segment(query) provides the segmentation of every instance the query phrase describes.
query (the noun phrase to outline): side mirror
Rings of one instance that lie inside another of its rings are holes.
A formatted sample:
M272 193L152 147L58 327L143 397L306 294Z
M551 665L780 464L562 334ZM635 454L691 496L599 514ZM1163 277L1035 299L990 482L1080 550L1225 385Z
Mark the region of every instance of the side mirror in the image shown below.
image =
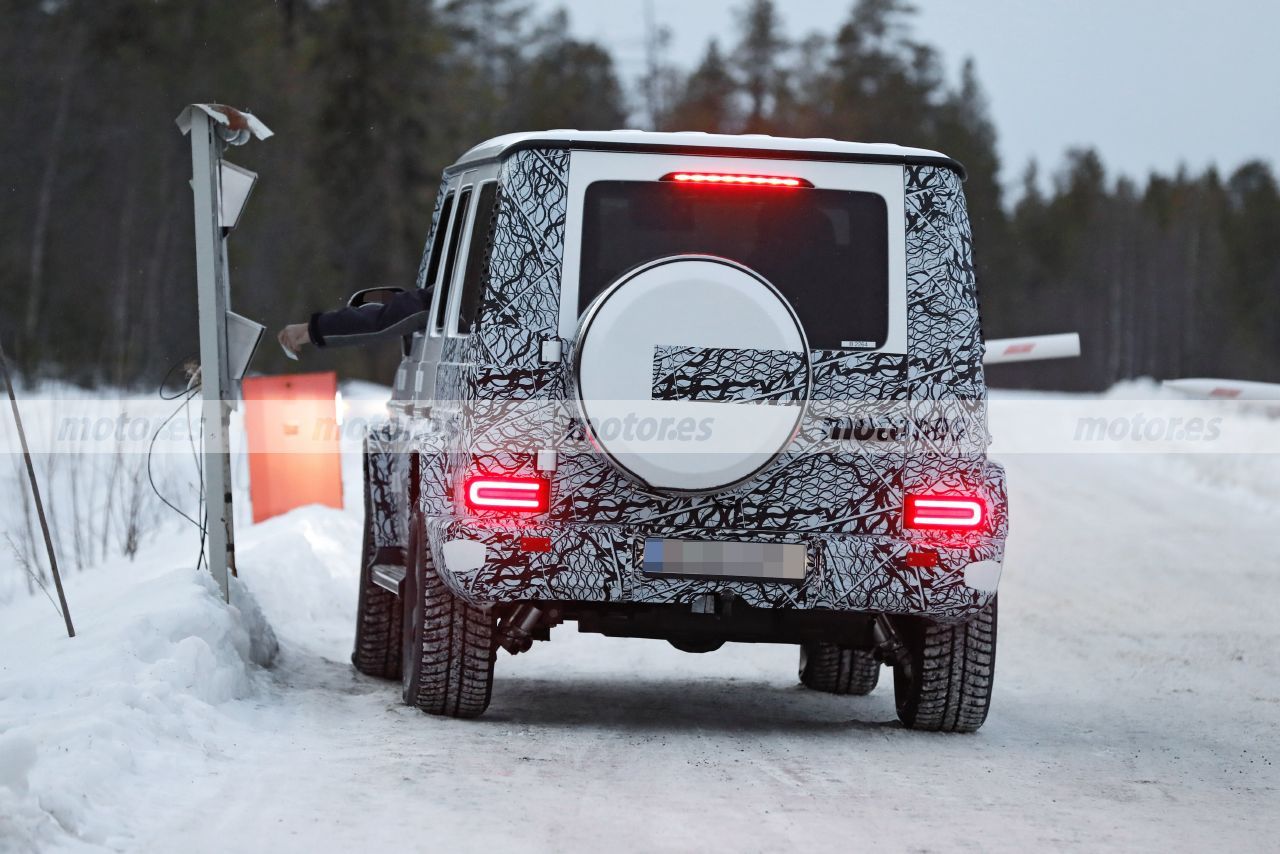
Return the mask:
M348 297L347 307L356 308L368 304L381 304L389 300L396 294L404 292L405 288L390 286L367 288L355 292Z

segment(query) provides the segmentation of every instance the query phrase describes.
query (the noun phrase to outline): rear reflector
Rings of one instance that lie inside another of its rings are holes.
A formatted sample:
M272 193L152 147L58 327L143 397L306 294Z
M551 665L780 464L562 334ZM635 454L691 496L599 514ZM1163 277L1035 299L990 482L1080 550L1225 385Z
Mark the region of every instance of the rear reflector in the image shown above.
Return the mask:
M940 564L937 551L910 551L906 556L906 563L908 567L915 568L931 568L936 567Z
M905 527L913 529L962 531L970 531L980 529L985 524L986 508L984 501L974 497L957 495L907 495L905 503Z
M520 550L527 552L534 552L543 553L551 551L551 542L550 537L542 536L522 536L520 539Z
M465 505L472 510L484 510L514 513L545 513L549 505L549 483L541 478L524 478L483 475L470 478L464 484Z
M806 180L793 177L689 172L678 172L665 175L661 180L696 185L747 186L789 188L812 188L813 184Z

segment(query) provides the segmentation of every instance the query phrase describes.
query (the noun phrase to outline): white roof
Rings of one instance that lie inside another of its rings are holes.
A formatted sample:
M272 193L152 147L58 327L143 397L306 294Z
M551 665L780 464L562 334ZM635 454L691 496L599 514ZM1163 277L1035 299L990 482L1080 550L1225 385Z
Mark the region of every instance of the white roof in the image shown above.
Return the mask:
M512 147L528 147L540 142L588 148L595 146L675 147L808 153L821 156L894 160L901 161L951 161L947 156L936 151L887 143L856 143L824 138L794 138L755 134L732 135L697 132L653 132L638 130L586 131L561 129L538 132L514 133L492 138L473 147L458 159L458 163L497 157Z

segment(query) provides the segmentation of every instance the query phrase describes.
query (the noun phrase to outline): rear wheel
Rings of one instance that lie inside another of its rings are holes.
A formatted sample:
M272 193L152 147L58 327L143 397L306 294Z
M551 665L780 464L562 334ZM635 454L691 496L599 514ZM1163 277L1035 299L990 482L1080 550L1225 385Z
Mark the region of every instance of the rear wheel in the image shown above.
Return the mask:
M810 689L840 695L867 695L877 686L881 664L870 651L843 648L829 643L806 643L801 646L800 655L799 677L802 684Z
M402 687L405 702L431 714L462 718L477 718L487 709L491 697L495 656L495 621L492 616L459 598L445 584L433 564L421 520L414 518L411 522L406 576L404 584L404 610Z
M894 625L908 650L910 673L900 665L894 667L895 697L899 719L910 729L947 732L974 732L982 726L988 713L993 687L997 626L997 604L994 600L965 624L945 626L921 621L899 621Z
M372 582L372 569L377 551L373 531L374 523L368 476L366 470L364 493L365 518L359 587L358 612L352 661L357 670L367 675L387 679L398 679L401 674L401 629L403 620L401 598Z

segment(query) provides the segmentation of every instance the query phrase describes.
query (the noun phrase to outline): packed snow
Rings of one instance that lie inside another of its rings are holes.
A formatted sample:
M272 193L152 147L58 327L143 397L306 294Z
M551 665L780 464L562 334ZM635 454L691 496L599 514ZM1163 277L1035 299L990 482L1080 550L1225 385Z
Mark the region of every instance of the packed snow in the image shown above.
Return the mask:
M19 595L0 607L0 851L694 850L759 851L845 848L887 850L1270 850L1280 829L1280 667L1276 653L1280 630L1267 603L1280 600L1280 566L1270 548L1280 521L1280 456L1255 454L1021 453L1014 429L1031 430L998 404L1030 397L1004 394L993 403L994 455L1008 467L1013 523L1002 585L996 695L986 727L971 737L905 731L896 723L889 672L868 698L832 697L798 687L794 647L731 645L708 655L688 655L657 641L607 639L562 627L524 656L500 654L493 705L478 722L431 718L401 704L397 685L357 675L349 664L361 529L357 453L345 458L347 510L309 507L239 530L239 579L226 606L206 573L193 571L197 540L180 522L164 522L136 554L69 574L67 592L79 637L69 640L47 597ZM1264 449L1280 424L1260 411L1241 421ZM1147 385L1117 390L1097 401L1160 396ZM347 394L369 404L368 388Z

